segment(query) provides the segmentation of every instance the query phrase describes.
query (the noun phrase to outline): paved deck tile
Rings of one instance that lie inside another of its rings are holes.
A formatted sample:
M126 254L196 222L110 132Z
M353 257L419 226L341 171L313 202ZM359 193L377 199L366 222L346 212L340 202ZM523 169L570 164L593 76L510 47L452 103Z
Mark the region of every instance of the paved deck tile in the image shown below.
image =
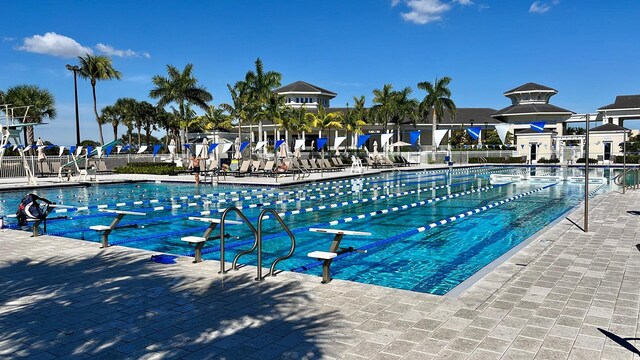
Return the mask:
M218 263L213 260L194 265L189 258L179 258L175 266L149 262L151 252L116 246L101 250L96 243L49 236L30 238L26 232L0 231L0 358L57 359L108 358L259 359L633 359L640 332L637 322L640 311L640 260L640 217L626 212L640 209L640 192L631 191L624 195L614 192L592 199L590 232L586 234L565 218L544 229L525 247L456 296L435 296L337 280L322 286L317 277L285 272L259 283L253 281L255 268L248 266L223 276L217 275ZM576 209L568 218L581 225L582 209Z

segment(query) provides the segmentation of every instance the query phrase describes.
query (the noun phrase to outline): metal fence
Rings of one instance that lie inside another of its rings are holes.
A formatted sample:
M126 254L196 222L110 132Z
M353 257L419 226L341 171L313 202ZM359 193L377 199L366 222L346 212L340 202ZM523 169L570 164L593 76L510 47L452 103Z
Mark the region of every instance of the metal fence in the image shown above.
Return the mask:
M89 166L94 166L99 170L110 171L119 166L123 166L129 163L146 162L158 162L166 160L167 156L158 156L154 157L150 154L121 154L119 155L113 155L107 158L93 158L89 159ZM71 156L67 155L61 156L48 156L43 161L39 161L37 156L26 156L25 158L28 164L36 176L49 176L56 175L63 164L67 164L73 160ZM0 169L0 178L17 177L26 176L22 158L18 156L4 156L2 162ZM78 160L78 167L85 168L85 159ZM71 166L70 169L74 170L76 166Z

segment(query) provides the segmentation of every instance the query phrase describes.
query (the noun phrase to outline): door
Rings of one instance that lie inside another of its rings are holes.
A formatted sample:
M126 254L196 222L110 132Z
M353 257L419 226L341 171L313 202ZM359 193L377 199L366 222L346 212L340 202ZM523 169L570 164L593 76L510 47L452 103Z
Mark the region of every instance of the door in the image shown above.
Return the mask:
M537 143L530 143L530 160L533 161L537 160L536 155L537 157Z
M610 160L611 154L612 142L603 142L604 146L604 160Z

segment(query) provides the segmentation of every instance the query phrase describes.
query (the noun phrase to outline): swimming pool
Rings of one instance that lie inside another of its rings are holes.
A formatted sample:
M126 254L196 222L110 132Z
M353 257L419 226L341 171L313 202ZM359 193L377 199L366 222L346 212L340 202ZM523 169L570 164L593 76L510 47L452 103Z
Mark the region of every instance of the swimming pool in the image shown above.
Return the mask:
M317 261L306 256L310 251L328 251L333 236L309 232L310 227L345 229L372 232L370 237L345 237L340 246L366 249L367 253L353 252L343 254L333 262L331 275L335 278L435 294L444 294L578 204L584 197L584 186L567 182L531 181L491 184L488 175L497 173L546 176L561 175L580 175L580 169L506 167L485 167L472 169L386 173L351 179L328 181L281 188L260 188L161 183L147 183L44 189L33 192L55 202L77 207L53 213L51 217L67 217L48 221L46 233L99 242L99 235L88 226L109 223L113 216L97 211L98 207L146 212L146 217L126 216L120 225L138 225L134 228L119 229L110 236L110 243L166 253L191 255L194 247L181 241L181 237L190 235L201 236L207 224L187 219L191 216L218 216L229 206L239 207L253 223L263 208L275 208L296 236L297 248L293 257L280 263L277 268L321 275ZM274 220L266 220L264 229L263 256L265 266L289 251L289 239ZM253 244L253 236L244 225L228 225L225 230L232 236L227 242L227 261ZM1 192L0 216L12 215L25 192ZM219 259L218 241L210 241L204 248L204 259ZM241 263L256 265L255 253L241 258ZM598 169L593 175L610 178L610 170ZM590 188L607 192L609 185ZM15 225L15 219L7 219L8 225Z

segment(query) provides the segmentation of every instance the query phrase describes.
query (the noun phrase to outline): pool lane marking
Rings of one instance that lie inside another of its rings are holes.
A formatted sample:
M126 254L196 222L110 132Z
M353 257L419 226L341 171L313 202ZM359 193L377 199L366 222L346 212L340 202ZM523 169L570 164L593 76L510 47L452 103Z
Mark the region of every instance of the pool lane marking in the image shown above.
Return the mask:
M207 194L180 196L176 196L171 198L157 199L149 199L133 201L112 203L59 209L55 209L54 212L59 213L65 213L90 210L95 209L103 209L115 206L116 207L131 206L149 203L169 202L182 200L218 197L222 195L236 195L250 193L269 191L274 190L274 188L263 188L259 189L236 191L222 192ZM255 196L250 196L238 197L230 199L224 199L227 201L216 201L219 203L253 199L258 198L293 195L312 192L318 192L326 190L332 190L350 187L355 184L348 184L348 185L316 187L306 189L296 190L282 191L274 193L267 193ZM368 185L379 182L364 182L356 185ZM383 182L392 182L398 180L388 180ZM426 182L434 182L439 180L423 181ZM10 215L7 217L15 217L15 215Z
M459 214L455 216L448 217L424 226L419 227L397 235L362 246L358 249L364 251L383 246L392 242L420 233L425 232L437 227L489 210L518 199L547 189L560 183L558 182L523 193L471 210ZM323 264L323 261L317 261L290 270L294 272L302 272L314 268ZM339 255L332 260L341 259L357 253L360 254L359 252L348 252Z
M327 227L334 226L340 223L345 223L353 221L356 219L362 219L388 213L405 210L430 204L434 204L438 202L467 195L473 193L486 191L508 185L511 183L493 185L483 188L469 190L467 191L429 199L409 204L400 205L391 208L374 211L327 222L315 224L294 229L290 229L293 234L308 231L309 228L318 227ZM254 240L246 240L234 243L226 246L225 249L232 249L244 245L251 244ZM263 236L263 240L266 240L286 235L285 231L277 233ZM215 246L210 248L202 250L202 254L208 254L219 250L219 246ZM179 255L188 256L193 256L193 251Z
M355 204L372 202L389 198L399 197L411 194L415 194L423 192L447 188L455 185L441 185L425 189L414 190L386 195L382 195L364 199L359 199L326 205L317 206L296 210L292 210L278 213L281 216L289 216L332 208L342 207ZM173 219L191 216L205 216L215 212L220 213L225 211L227 209L218 209L214 210L209 210L200 212L196 214L190 214L178 216L174 216ZM110 242L113 244L120 244L124 243L144 241L147 237L142 237L138 238L121 240L120 242ZM261 207L273 205L275 203L265 203L261 204L252 204L248 207ZM300 199L288 199L286 200L278 200L278 204L295 202ZM324 197L332 197L333 193L329 195L324 195ZM465 183L459 183L454 186L462 185ZM137 224L143 223L145 221L138 221ZM239 207L239 209L243 209L247 207ZM313 196L314 199L320 197ZM154 218L147 221L155 220Z
M54 212L59 213L65 213L81 211L87 211L95 209L104 209L115 206L116 207L140 205L145 203L154 204L152 203L179 201L181 200L220 197L222 195L235 195L258 192L271 191L276 188L259 188L261 189L238 190L205 194L179 196L163 199L150 199L94 205L82 206L73 208L55 209ZM353 185L353 178L343 180L312 183L312 189L263 194L263 196L271 197L296 194L314 191L318 191L348 187ZM405 177L422 177L421 173L427 174L434 173L426 177L446 176L447 173L474 172L485 172L490 169L468 168L450 171L444 170L431 170L405 175L397 176L394 178ZM350 184L336 187L328 187L318 188L317 186L321 184L341 183L350 181ZM242 198L238 197L228 201L233 201L248 200L248 198ZM367 177L361 179L370 179L383 178L387 176L377 176L373 177ZM362 185L376 183L378 182L363 182ZM397 180L392 179L382 182L392 182ZM6 216L9 217L15 217L14 213Z

